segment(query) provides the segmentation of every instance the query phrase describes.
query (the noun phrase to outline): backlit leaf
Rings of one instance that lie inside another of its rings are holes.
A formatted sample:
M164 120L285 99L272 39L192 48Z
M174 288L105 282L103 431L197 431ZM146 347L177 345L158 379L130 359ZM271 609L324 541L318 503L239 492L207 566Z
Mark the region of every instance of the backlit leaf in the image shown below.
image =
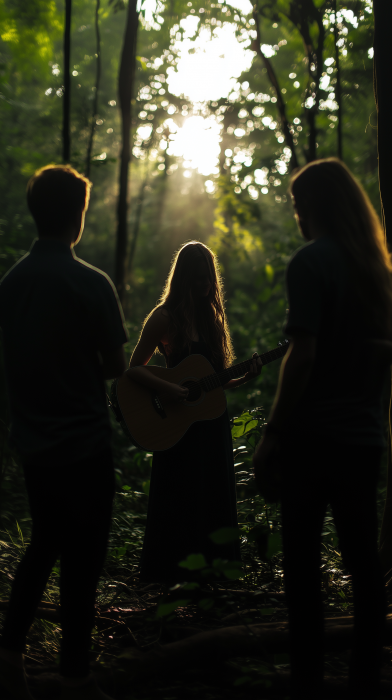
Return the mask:
M180 562L179 561L179 566L186 569L191 570L198 570L203 568L207 566L207 563L203 554L192 554L188 555L186 559Z

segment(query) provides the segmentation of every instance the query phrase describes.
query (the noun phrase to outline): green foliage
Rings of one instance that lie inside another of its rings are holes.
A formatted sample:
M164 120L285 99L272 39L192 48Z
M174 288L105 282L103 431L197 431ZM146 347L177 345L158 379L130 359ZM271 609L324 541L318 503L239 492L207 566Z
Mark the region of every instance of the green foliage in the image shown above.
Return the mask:
M191 571L198 570L205 568L207 565L204 555L200 554L189 554L185 560L179 562L179 566L183 568Z
M248 411L244 411L239 418L235 418L233 422L233 426L231 430L233 440L239 438L248 433L253 429L257 427L258 422Z

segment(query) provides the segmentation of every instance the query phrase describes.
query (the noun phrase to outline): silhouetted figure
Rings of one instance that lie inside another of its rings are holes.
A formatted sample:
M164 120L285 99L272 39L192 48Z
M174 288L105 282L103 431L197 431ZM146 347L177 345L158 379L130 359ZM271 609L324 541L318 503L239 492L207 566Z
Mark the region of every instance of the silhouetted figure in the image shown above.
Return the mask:
M32 519L31 541L17 570L0 643L0 682L14 698L30 698L23 671L23 655L25 639L52 568L60 557L60 592L62 637L60 670L63 677L63 699L106 698L89 675L89 660L96 588L106 553L114 488L110 427L103 379L121 375L125 368L123 345L126 341L122 312L112 283L104 273L78 259L72 249L81 237L92 183L68 166L49 166L36 172L26 187L28 204L37 226L39 238L28 253L5 275L0 284L0 325L3 331L6 375L11 413L11 437L23 465Z
M141 560L141 580L174 582L184 579L184 571L177 564L189 554L202 552L208 560L219 557L235 560L240 558L239 545L216 546L209 538L209 534L220 528L237 526L237 513L232 443L228 415L226 410L218 419L195 422L175 446L167 450L154 453L153 460L146 529ZM163 354L168 367L173 367L190 354L204 355L218 372L231 364L234 357L223 305L223 290L215 256L209 248L200 242L193 241L184 245L176 255L158 306L148 316L130 362L131 371L135 380L152 388L164 400L183 401L188 393L188 389L154 377L143 368L149 361L158 346ZM231 380L222 388L234 388L257 376L261 370L261 361L255 359L249 372L241 378Z
M288 603L291 642L292 700L323 698L323 617L320 565L321 534L327 505L331 505L345 566L352 575L355 621L355 628L350 666L350 699L376 700L377 695L382 633L386 611L385 594L377 550L376 486L384 443L382 396L387 383L392 333L392 266L379 220L367 196L346 167L335 158L312 162L292 177L291 190L298 223L307 243L294 254L287 269L287 289L289 304L287 331L292 343L282 364L279 387L263 439L254 456L255 473L261 492L267 495L281 477L281 487L285 585ZM277 451L280 476L272 470Z

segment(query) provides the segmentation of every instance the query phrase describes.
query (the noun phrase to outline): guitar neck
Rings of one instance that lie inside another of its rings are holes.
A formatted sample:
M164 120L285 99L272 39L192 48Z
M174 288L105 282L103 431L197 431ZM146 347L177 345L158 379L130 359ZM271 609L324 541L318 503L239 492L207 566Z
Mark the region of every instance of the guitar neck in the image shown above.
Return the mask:
M287 351L289 345L289 341L286 341L272 350L238 364L225 369L221 372L205 377L199 382L205 391L209 391L224 385L229 381L243 376L250 368L253 359L260 358L263 366L284 356Z

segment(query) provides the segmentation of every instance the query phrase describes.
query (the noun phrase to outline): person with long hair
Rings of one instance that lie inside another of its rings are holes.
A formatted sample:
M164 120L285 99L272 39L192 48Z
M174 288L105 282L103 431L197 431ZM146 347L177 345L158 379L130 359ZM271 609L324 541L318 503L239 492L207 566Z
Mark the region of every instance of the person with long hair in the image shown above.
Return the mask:
M349 680L351 699L376 700L386 604L382 573L377 550L376 486L384 444L383 393L387 386L392 343L392 264L380 222L365 192L345 165L336 158L312 162L294 174L291 181L291 192L297 221L307 243L294 254L287 269L288 319L286 330L291 339L290 347L282 364L278 389L263 438L254 455L255 476L261 492L268 498L279 486L281 495L285 586L289 610L292 700L323 698L323 616L320 563L321 537L327 506L331 505L344 564L352 578L355 623Z
M209 563L215 558L240 560L239 544L217 546L208 536L221 527L237 527L237 513L233 454L229 421L227 410L220 418L194 423L176 445L168 450L154 453L151 477L146 529L141 562L141 579L148 581L178 581L184 579L184 569L178 568L178 563L191 553L203 553ZM188 389L154 377L144 369L157 347L164 356L168 367L172 368L191 353L205 356L217 372L229 367L234 358L233 348L224 310L223 289L215 254L202 242L192 241L183 246L176 254L159 303L145 320L141 335L130 362L130 367L135 380L157 391L163 401L181 401L187 398ZM233 388L258 376L261 370L261 361L254 359L249 372L241 378L229 381L223 388Z

